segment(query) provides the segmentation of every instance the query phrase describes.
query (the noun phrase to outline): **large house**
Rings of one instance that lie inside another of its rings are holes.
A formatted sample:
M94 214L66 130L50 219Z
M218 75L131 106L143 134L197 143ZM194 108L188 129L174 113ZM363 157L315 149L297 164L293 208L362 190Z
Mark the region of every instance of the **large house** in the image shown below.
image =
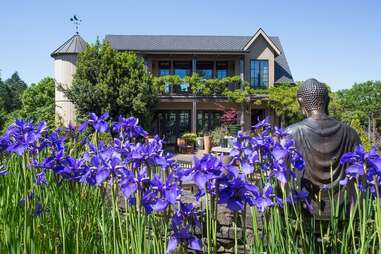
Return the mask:
M143 58L148 71L154 76L173 75L184 77L197 73L205 79L221 79L228 76L239 76L253 87L270 87L280 83L294 83L293 78L283 49L279 37L269 36L260 28L253 36L215 36L149 35L106 35L105 40L109 41L112 47L117 50L132 51ZM266 95L251 95L251 102L243 105L231 102L225 96L196 96L192 94L189 85L185 82L176 89L168 88L166 92L160 95L160 102L156 108L154 125L157 132L165 136L169 142L173 142L181 133L192 132L209 131L219 125L219 120L224 110L234 108L239 113L238 122L244 130L250 129L251 125L259 118L270 116L273 123L277 124L279 120L270 109L257 105L256 101ZM77 33L51 54L55 61L55 78L58 83L70 86L75 69L76 55L83 50L87 44ZM65 125L75 120L74 110L73 106L60 91L56 90L56 112Z

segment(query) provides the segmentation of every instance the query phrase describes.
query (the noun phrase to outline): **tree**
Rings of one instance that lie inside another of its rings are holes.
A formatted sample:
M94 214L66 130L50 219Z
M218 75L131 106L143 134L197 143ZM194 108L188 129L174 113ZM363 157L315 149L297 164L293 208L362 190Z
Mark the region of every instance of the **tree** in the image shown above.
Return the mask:
M24 91L27 87L26 83L20 78L17 72L14 72L11 77L3 82L0 78L0 129L2 129L11 121L12 121L17 114L13 112L17 112L22 106L21 97Z
M371 139L373 144L378 143L377 139L379 130L378 129L379 124L380 120L381 110L381 81L367 81L362 83L356 83L349 89L345 89L337 91L337 97L338 103L342 106L341 115L341 119L346 122L350 124L354 119L359 119L361 126L368 126L368 138Z
M354 118L351 122L351 126L358 134L360 138L361 142L363 146L366 151L369 151L371 147L371 144L366 132L364 129L364 127L360 124L360 120L358 118Z
M7 112L11 112L13 111L21 108L21 98L24 91L27 87L27 85L19 76L17 72L14 72L11 77L6 80L5 80L4 84L5 86L3 91L1 92L4 97L5 95L4 102L5 108Z
M283 127L290 124L302 119L303 117L296 99L296 95L300 85L300 83L296 84L297 85L291 84L281 84L274 86L269 89L268 105L275 111L277 115L281 117L281 124Z
M346 89L340 90L336 92L338 102L342 107L341 117L344 122L350 123L354 119L359 118L361 124L365 126L368 124L369 113L374 112L379 112L381 109L381 81L368 81L363 83L355 83L350 89Z
M93 112L99 115L105 112L109 112L111 118L115 119L120 115L133 115L139 118L146 127L150 123L152 115L151 113L157 102L157 92L152 83L152 78L145 68L143 60L134 53L118 51L112 49L108 42L102 44L98 43L89 47L83 52L79 54L76 73L71 87L67 89L63 89L65 94L74 105L79 118L81 118L89 112Z
M23 118L32 120L36 122L42 121L46 121L49 128L54 128L55 124L55 83L54 79L50 77L44 78L36 84L33 84L24 91L22 98L22 108L20 114Z

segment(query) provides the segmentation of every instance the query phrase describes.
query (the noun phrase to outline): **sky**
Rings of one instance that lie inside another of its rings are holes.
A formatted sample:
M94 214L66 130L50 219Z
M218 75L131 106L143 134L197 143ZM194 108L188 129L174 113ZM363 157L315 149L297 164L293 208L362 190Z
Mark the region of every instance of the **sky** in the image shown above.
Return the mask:
M34 83L46 76L53 76L53 60L49 54L74 34L75 28L68 19L74 14L78 15L83 21L80 27L80 34L87 42L94 43L97 38L103 39L106 34L143 34L222 35L252 35L261 27L268 35L279 36L295 80L304 80L312 77L328 84L335 90L349 88L354 84L368 80L381 80L381 1L377 0L321 0L317 1L307 0L189 0L141 0L137 1L125 0L91 0L67 0L63 1L45 0L0 0L0 75L3 80L9 77L13 72L18 71L21 77L28 83Z

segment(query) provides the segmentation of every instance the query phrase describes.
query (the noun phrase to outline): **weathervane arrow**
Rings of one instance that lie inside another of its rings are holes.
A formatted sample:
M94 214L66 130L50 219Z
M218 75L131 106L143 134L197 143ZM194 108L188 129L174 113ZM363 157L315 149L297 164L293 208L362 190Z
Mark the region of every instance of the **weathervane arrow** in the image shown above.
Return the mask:
M76 29L76 34L79 34L79 25L80 25L82 21L79 17L80 16L75 15L74 14L72 18L70 18L70 21L75 25Z

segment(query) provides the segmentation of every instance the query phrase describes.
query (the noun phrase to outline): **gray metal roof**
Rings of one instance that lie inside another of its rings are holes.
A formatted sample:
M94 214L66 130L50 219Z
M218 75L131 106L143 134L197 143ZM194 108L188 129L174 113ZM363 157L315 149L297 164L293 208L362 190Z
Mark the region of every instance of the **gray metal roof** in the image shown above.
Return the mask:
M76 54L81 52L85 50L88 45L86 41L78 34L75 34L62 45L54 51L51 54L52 57L62 54Z
M282 46L279 37L270 37L271 39L277 47L281 50L281 54L275 58L275 72L274 83L294 83L293 76L292 76L290 68Z
M159 35L106 35L106 40L109 41L114 49L122 50L143 51L235 51L240 52L251 38L247 36L210 36L180 35L167 35L163 36Z
M106 35L105 40L110 42L112 48L119 50L135 51L166 52L221 52L244 53L244 48L253 36L233 36L185 35ZM278 37L270 36L270 38L277 47L281 50L281 54L275 58L275 83L289 82L294 83L292 75L280 41Z

